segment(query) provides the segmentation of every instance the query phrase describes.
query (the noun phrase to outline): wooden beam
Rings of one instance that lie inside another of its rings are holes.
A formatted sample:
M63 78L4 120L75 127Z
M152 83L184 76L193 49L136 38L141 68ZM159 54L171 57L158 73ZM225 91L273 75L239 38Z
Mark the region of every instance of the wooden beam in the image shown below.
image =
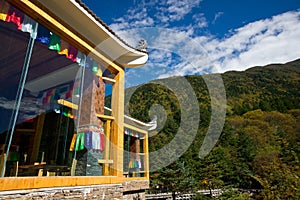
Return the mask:
M105 135L106 137L105 144L104 159L107 160L109 159L110 152L110 148L111 126L111 120L107 120L105 124ZM107 164L106 163L103 167L103 174L104 176L108 176L109 174L109 165Z
M105 83L108 83L113 84L117 81L111 78L106 77L102 77L103 81L105 81Z
M113 160L112 160L98 159L98 163L101 164L112 164L113 162Z
M128 124L124 123L124 127L125 127L132 130L136 131L145 135L145 134L149 133L147 131L136 127Z
M41 140L43 131L44 120L45 118L45 113L43 113L39 116L38 116L36 128L36 131L34 137L33 147L31 155L30 160L31 163L36 162L38 158L38 156L40 145Z
M111 176L107 177L95 176L79 176L75 177L69 176L48 176L50 177L43 176L39 177L34 177L8 177L0 178L0 191L15 190L22 190L38 188L64 187L65 186L85 186L105 184L121 184L126 181L131 181L133 180L138 181L149 180L145 177L125 178L115 177Z
M150 178L149 171L149 148L148 133L146 133L144 140L144 145L143 143L144 147L143 145L144 149L144 167L145 175L147 176L144 176L148 179Z
M111 175L114 175L119 177L123 177L123 155L124 129L124 71L120 71L115 77L116 82L112 87L112 114L115 118L115 119L112 123L112 132L111 138L112 150L111 148L112 155L112 159L115 161L111 169Z
M63 99L59 99L57 102L58 104L63 105L70 108L78 110L76 109L78 109L78 105L77 105L73 103Z
M6 168L6 165L4 165L4 161L8 158L7 157L5 152L2 152L1 156L0 154L0 177L3 177L4 177ZM0 179L1 181L1 178Z
M112 116L104 115L100 114L96 114L97 117L104 120L104 121L109 120L113 120L116 119Z

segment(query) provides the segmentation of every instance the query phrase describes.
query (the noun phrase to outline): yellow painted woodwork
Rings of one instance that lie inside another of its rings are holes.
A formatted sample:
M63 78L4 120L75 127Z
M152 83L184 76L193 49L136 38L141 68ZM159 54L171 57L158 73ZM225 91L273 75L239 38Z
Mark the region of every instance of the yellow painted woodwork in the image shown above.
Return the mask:
M143 134L147 134L147 131L144 130L133 126L128 124L124 123L124 127L138 132Z
M96 114L97 117L104 120L104 121L109 120L113 120L116 119L112 116L104 115L100 114Z
M103 81L105 81L105 83L109 83L112 84L116 82L115 80L107 77L102 77Z
M110 160L98 159L98 163L101 164L112 164L113 162L113 160Z
M145 154L144 152L144 158L145 172L146 170L145 174L145 176L148 180L150 178L149 171L149 148L148 141L149 143L148 138L148 133L146 133L146 135L144 139L144 144L143 144Z
M124 133L123 135L124 127L124 71L120 71L115 77L116 82L112 87L112 114L115 118L115 119L112 123L111 139L112 149L111 147L112 159L115 161L112 167L111 171L111 175L114 175L119 177L123 177L123 149Z
M76 167L77 163L77 160L75 159L72 160L71 172L71 176L75 176Z
M37 121L36 130L34 138L33 149L31 155L30 162L32 163L36 161L37 161L40 145L40 143L43 131L43 126L45 117L45 113L44 113L39 116Z
M104 159L109 159L110 151L110 145L111 129L111 120L107 120L105 124L105 136L106 134L105 146ZM108 164L104 164L103 169L103 174L104 176L108 176L109 174L109 166Z
M0 178L0 191L9 190L21 190L25 189L44 188L56 187L73 186L83 186L103 184L120 184L126 181L130 181L134 180L138 181L149 180L145 177L137 177L131 178L110 176L106 177L88 176L84 177L78 176L79 177L65 176L62 177L58 176L41 176L39 177L10 177Z
M78 109L78 105L77 105L73 103L63 99L59 99L57 102L58 104L63 105L70 108L78 110L76 109Z
M16 132L23 132L30 133L34 133L37 131L34 129L16 129Z
M7 158L6 153L4 153L4 145L3 147L3 151L2 149L3 152L0 156L0 173L1 171L0 177L4 177L6 166L5 167L4 162Z

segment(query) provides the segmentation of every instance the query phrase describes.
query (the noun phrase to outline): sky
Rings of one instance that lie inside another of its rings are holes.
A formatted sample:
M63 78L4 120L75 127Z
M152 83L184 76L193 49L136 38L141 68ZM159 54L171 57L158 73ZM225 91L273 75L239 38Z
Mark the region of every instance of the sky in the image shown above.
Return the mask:
M136 47L141 39L146 39L149 59L145 66L137 69L127 69L125 74L126 80L126 88L147 82L154 79L175 76L220 73L233 70L242 71L255 66L262 66L273 63L285 63L300 58L300 0L246 0L242 1L236 0L112 0L108 1L98 0L81 0L119 36L132 46Z

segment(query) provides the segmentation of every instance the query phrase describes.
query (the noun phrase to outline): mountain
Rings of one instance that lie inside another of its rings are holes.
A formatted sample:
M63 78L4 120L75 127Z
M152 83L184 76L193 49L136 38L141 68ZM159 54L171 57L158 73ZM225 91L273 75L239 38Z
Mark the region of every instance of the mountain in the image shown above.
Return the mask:
M149 138L149 148L150 152L158 151L176 139L176 135L197 129L197 134L184 154L169 165L152 172L151 186L163 185L171 191L188 191L212 188L237 188L260 189L261 192L251 197L246 195L241 199L300 199L300 164L299 160L300 154L300 59L284 64L273 64L261 67L254 67L242 72L232 71L221 74L198 76L173 77L154 81L126 90L129 100L125 105L131 116L142 121L150 121L153 116L157 114L159 131ZM222 93L223 83L226 94L226 114L225 123L221 134L215 146L206 157L199 159L199 151L209 126L213 126L222 122L211 118L212 109L211 104L221 104L220 98L211 94ZM168 157L168 153L178 154L177 149L172 150L160 155L164 160ZM150 165L157 165L160 160L150 156ZM199 119L199 127L189 127L189 123ZM231 193L237 197L243 194ZM193 99L197 101L195 105Z
M242 72L232 71L221 74L225 86L227 101L227 115L240 115L252 110L259 109L266 111L276 110L282 112L292 109L300 109L300 59L295 61L284 64L274 64L261 67L254 67ZM176 95L169 86L185 90L180 84L182 83L182 77L172 77L170 78L157 80L132 88L127 89L126 92L130 94L130 103L129 110L131 115L141 120L146 121L150 120L147 113L151 105L159 103L167 110L176 107L178 107L174 104L178 103ZM203 77L204 76L192 75L184 77L190 84L199 102L200 107L211 103L210 102L209 92ZM209 76L213 79L215 75L204 75Z
M300 100L299 102L300 94L300 59L286 64L275 64L262 67L254 67L249 69L244 72L226 72L223 76L230 107L232 105L233 113L237 114L241 114L250 110L258 109L259 108L266 111L277 110L283 112L295 108L300 108ZM239 98L240 102L237 102Z

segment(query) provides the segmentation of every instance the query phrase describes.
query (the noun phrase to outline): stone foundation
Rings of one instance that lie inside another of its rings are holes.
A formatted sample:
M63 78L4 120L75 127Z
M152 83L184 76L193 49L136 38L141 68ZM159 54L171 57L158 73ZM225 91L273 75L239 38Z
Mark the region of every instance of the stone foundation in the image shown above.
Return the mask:
M90 200L117 200L121 199L128 200L140 200L145 199L145 191L149 186L149 181L129 181L122 184L108 184L88 186L66 187L47 188L37 189L24 190L6 191L0 191L0 200L7 200L11 199L18 200L60 200L64 199L77 200L85 199Z

